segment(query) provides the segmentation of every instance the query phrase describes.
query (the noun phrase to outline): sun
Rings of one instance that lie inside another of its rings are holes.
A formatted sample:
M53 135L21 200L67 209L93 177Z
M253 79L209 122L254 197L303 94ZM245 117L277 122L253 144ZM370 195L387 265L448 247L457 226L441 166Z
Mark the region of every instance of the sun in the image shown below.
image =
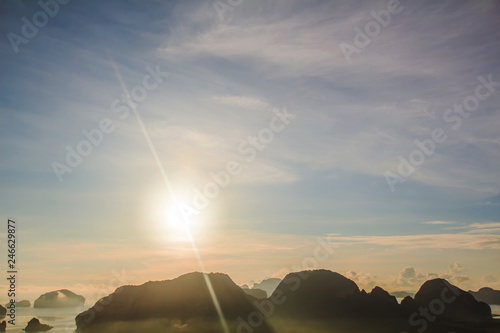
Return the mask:
M185 229L189 230L193 225L194 221L192 212L191 214L185 205L185 204L178 202L174 202L172 206L167 208L168 210L168 222L174 227Z
M143 212L150 222L147 229L150 237L160 242L173 244L189 242L191 238L197 242L205 243L211 241L212 233L216 230L217 218L216 205L200 208L193 199L192 190L192 186L179 186L175 187L174 195L157 184L154 184L144 197Z

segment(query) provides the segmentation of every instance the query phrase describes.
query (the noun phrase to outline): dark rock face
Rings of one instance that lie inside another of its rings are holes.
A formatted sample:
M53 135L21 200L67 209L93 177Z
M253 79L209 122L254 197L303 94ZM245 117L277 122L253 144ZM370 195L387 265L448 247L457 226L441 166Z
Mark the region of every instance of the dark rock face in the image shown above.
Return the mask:
M337 273L326 270L316 270L288 274L279 285L270 298L273 299L284 299L285 301L277 307L278 313L295 317L328 318L337 315L347 315L349 308L355 305L362 295L356 283Z
M414 298L407 295L399 305L396 298L380 287L376 287L368 293L359 289L356 283L339 274L326 270L315 270L288 274L269 298L258 300L248 295L226 275L218 273L212 274L190 273L170 281L149 282L140 286L127 286L118 288L114 293L102 299L91 308L76 317L77 332L110 333L129 331L157 332L169 329L200 333L221 331L218 315L204 279L210 280L231 332L273 333L273 329L267 323L265 317L281 332L300 327L297 332L313 332L315 326L319 332L327 332L334 326L338 332L393 332L425 330L430 333L455 332L500 332L500 321L491 318L491 310L487 304L476 301L473 296L441 279L430 280L424 283Z
M428 309L434 315L441 319L458 321L477 320L491 320L491 308L485 303L479 302L470 294L459 288L452 285L443 279L434 279L425 282L416 294L412 301L408 297L403 300L402 305L405 309L407 313L416 312L422 307Z
M39 319L35 318L32 318L28 323L25 329L23 329L27 332L32 332L47 331L53 328L52 326L40 323Z
M430 280L423 284L413 300L409 295L399 305L396 298L380 287L376 287L369 293L360 290L354 282L337 273L323 270L316 270L289 274L278 287L270 299L281 297L284 301L276 307L277 313L288 318L321 319L327 320L337 318L368 319L391 325L396 322L402 322L408 324L410 317L416 319L415 313L421 316L419 312L422 308L428 308L432 316L436 314L432 320L428 320L428 325L441 324L447 325L451 322L482 322L492 324L490 307L486 304L476 301L471 295L441 279Z
M0 305L0 316L5 316L7 312L7 309L4 307Z
M5 320L1 322L0 325L0 332L4 332L6 331L6 327L7 325Z
M77 316L76 321L78 331L93 331L115 323L138 321L146 322L153 320L162 320L170 323L175 322L177 326L190 325L192 320L217 322L219 317L205 279L209 279L225 319L234 323L240 318L248 318L249 314L256 311L246 294L227 275L219 273L204 274L196 272L187 274L172 280L151 282L138 286L126 286L118 288L114 293L98 301L93 307ZM272 332L269 326L264 322L253 332Z
M400 316L402 313L401 308L397 301L396 297L391 295L383 289L377 286L365 297L361 297L359 301L358 310L369 312L372 316L374 315L378 317L393 317Z
M370 292L369 297L375 300L389 304L398 304L396 297L391 295L386 291L379 287L377 286Z
M411 296L407 296L402 300L400 305L403 312L403 313L407 314L407 315L412 313L418 307L414 300Z
M260 289L246 289L242 288L243 291L248 295L258 299L263 299L267 298L267 294L264 290Z
M474 296L476 300L489 304L494 305L500 305L500 290L493 290L492 288L484 287L477 291L478 292L468 291L468 292Z
M365 317L378 318L393 318L402 316L402 312L396 298L380 287L376 287L369 293L359 289L355 282L337 273L325 270L317 270L288 274L269 299L281 297L287 300L277 307L277 312L282 315L290 317L315 318L320 319Z

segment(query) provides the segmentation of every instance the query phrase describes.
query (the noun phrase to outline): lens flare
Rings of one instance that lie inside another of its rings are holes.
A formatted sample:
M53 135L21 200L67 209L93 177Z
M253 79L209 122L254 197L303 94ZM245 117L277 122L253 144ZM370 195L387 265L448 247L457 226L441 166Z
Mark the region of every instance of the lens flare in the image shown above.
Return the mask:
M115 73L125 95L129 99L130 105L137 120L159 170L165 183L171 199L175 204L172 220L173 224L176 224L185 231L186 235L190 242L203 275L206 284L220 320L223 329L225 333L229 333L229 329L226 322L225 318L208 276L206 273L205 268L189 228L189 219L186 218L185 214L179 204L163 166L155 148L152 142L142 119L134 104L130 100L130 94L122 78L114 61L108 53Z

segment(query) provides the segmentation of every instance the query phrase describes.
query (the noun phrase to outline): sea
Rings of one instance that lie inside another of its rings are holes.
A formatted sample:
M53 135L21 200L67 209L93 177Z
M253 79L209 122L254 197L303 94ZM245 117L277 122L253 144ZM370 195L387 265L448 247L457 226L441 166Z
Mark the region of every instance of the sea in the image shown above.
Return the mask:
M30 307L28 308L16 308L16 326L8 325L6 331L12 333L16 332L25 333L23 330L26 326L29 320L35 317L39 319L41 323L50 325L54 327L54 328L48 332L55 333L74 333L76 329L75 318L78 314L86 310L88 307L70 308L42 308L44 309ZM500 318L500 305L490 305L495 318ZM6 317L0 320L8 320L10 317Z
M494 318L500 319L500 305L490 305L492 312Z
M500 305L490 305L491 310L493 318L498 319L500 319ZM403 298L397 298L398 303L402 303L401 302Z
M23 330L29 321L34 317L38 318L42 324L47 324L55 327L48 332L55 333L74 333L76 329L75 318L78 314L86 310L88 307L60 308L43 308L21 307L16 309L16 315L15 326L7 324L6 332L15 333L13 332L25 333ZM11 319L8 316L3 319L0 319L0 321L6 320L7 321Z

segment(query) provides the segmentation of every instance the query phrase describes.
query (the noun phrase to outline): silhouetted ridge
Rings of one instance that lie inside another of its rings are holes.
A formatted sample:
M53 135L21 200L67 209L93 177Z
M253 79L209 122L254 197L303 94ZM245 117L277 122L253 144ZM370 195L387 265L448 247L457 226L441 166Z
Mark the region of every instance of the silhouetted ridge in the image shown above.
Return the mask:
M263 280L259 283L255 283L252 288L253 289L260 289L264 290L267 294L267 295L271 295L276 289L279 284L281 283L281 279L277 278L269 278Z
M318 332L390 332L413 332L426 330L430 333L463 332L500 332L500 321L491 319L491 310L487 304L475 300L473 296L441 279L430 280L424 283L413 298L407 295L400 305L394 296L377 286L368 293L359 289L355 282L339 274L326 270L313 270L288 274L269 298L257 300L248 295L225 274L213 273L208 275L231 332L248 333L273 333L265 318L280 332L301 327L297 332L313 332L315 326ZM203 333L222 332L216 311L202 273L190 273L171 280L146 283L142 285L120 287L112 294L102 299L91 308L76 317L78 332L106 333L139 332L174 332Z
M376 286L370 293L366 295L362 295L358 300L359 304L357 304L356 309L361 312L366 312L369 316L386 317L399 317L402 313L401 308L397 301L396 297L391 295L386 291L380 287Z
M493 290L492 288L484 287L477 291L478 292L468 291L468 292L474 296L478 301L484 302L488 304L496 305L500 305L500 290Z
M436 309L435 312L439 318L446 319L450 319L456 321L479 320L487 320L491 319L491 309L486 303L478 302L472 295L442 279L437 279L429 280L424 283L416 294L414 299L410 300L408 297L403 300L402 304L407 312L417 311L419 307L431 308L433 305Z
M195 272L183 275L172 280L149 282L139 286L127 286L118 288L114 293L100 300L90 309L80 314L75 319L79 330L90 328L105 323L135 321L155 319L178 320L182 324L192 319L219 321L218 315L204 277L202 273ZM233 282L226 274L216 273L207 274L226 320L235 320L239 317L247 318L249 313L255 311L255 309L242 289ZM272 332L265 323L257 332Z
M346 314L346 306L352 306L355 302L359 300L361 294L359 289L355 282L337 273L326 270L315 270L288 274L279 285L271 298L278 297L282 294L286 298L286 302L277 308L278 312L289 315L303 317L330 317L336 314Z
M16 308L25 307L29 307L31 306L31 302L28 300L23 300L15 302L15 304ZM11 305L11 303L10 302L5 304L5 307L7 307Z
M243 291L248 295L254 297L252 298L260 299L264 299L268 297L267 293L264 290L260 289L256 289L254 288L250 289L246 288L242 288Z

